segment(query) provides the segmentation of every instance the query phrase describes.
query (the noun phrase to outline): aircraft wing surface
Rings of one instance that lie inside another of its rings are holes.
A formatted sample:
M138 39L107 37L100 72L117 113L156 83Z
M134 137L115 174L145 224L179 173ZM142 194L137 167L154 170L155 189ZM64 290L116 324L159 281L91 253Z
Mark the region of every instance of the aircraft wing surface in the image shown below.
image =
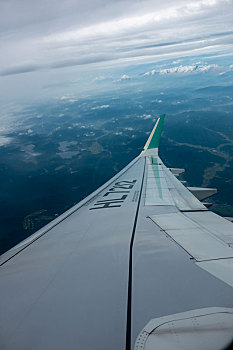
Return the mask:
M95 192L55 220L1 256L0 321L0 349L5 350L47 350L134 349L212 349L223 349L232 339L233 331L233 223L207 210L206 206L197 199L200 191L186 188L176 177L182 169L168 169L158 156L158 148L164 116L160 116L141 154L120 172Z

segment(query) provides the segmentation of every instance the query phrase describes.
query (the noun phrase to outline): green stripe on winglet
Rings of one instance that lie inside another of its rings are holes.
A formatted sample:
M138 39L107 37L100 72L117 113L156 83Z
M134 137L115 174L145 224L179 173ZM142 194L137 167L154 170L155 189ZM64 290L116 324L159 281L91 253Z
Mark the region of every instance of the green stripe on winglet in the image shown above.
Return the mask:
M149 145L147 149L158 148L162 131L163 127L164 120L165 116L165 114L164 114L159 117L159 121L153 135Z

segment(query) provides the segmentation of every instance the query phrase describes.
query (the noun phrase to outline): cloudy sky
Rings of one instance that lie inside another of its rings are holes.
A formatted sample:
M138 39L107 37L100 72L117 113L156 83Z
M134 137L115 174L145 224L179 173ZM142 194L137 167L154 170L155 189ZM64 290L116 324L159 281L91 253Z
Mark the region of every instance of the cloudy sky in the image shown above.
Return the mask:
M82 67L82 70L94 65L114 66L126 64L134 64L146 62L155 62L162 59L192 55L208 54L229 55L233 52L233 0L162 0L36 0L0 0L0 26L1 30L0 43L0 74L2 78L19 75L27 75L33 72L57 71L65 67Z

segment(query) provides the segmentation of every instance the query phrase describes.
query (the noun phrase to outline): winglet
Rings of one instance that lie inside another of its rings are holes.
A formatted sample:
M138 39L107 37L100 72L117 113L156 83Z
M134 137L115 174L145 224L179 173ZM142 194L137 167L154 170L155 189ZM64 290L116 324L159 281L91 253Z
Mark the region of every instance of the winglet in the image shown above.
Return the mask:
M161 135L162 132L165 115L163 113L158 119L147 141L144 147L144 152L150 149L158 149L159 144Z

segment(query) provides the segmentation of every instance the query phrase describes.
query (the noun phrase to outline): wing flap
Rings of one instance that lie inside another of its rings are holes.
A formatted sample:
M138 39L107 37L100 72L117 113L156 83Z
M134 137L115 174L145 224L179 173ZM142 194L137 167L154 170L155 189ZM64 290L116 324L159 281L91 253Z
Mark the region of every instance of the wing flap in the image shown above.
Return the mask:
M204 270L226 283L232 287L233 287L233 259L221 259L217 260L215 260L200 262L195 263Z
M185 216L193 221L205 229L206 229L214 235L229 245L233 244L233 225L230 221L225 219L214 213L209 211L205 211L207 212L195 212L185 213Z
M208 230L184 215L183 213L170 213L168 214L153 215L149 217L175 241L197 261L211 260L214 259L233 258L233 249L231 248L224 242L218 238Z

